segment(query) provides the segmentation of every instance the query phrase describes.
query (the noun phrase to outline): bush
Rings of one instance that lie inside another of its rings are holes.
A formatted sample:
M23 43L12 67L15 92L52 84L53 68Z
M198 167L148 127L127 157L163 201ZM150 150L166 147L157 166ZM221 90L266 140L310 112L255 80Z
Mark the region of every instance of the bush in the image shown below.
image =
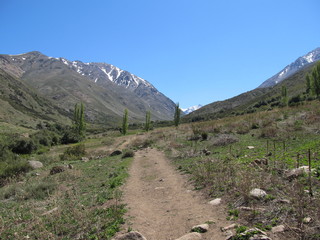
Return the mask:
M134 157L134 151L132 150L127 150L123 153L122 158L124 159L125 158Z
M304 99L304 98L299 95L292 97L289 101L289 106L295 106L300 104Z
M270 126L269 127L263 128L261 131L260 137L265 138L274 138L278 136L278 129L276 127Z
M73 131L74 130L69 129L65 131L61 139L61 143L64 144L68 144L77 143L81 141L82 139L82 137L78 134Z
M225 146L239 141L238 138L233 135L226 134L222 134L218 136L219 137L214 138L213 142L213 146Z
M38 149L38 145L35 143L33 139L26 138L22 138L14 142L10 147L12 151L13 152L19 154L30 154Z
M202 132L201 135L202 140L204 141L208 139L208 133L204 132Z
M0 162L0 186L1 186L5 185L6 181L10 178L18 177L19 176L26 173L31 170L32 170L31 166L26 161L22 160L13 160L15 161L5 162Z
M41 130L31 136L32 139L39 144L43 145L44 146L48 146L57 145L60 141L59 142L59 137L56 133L46 130Z
M236 129L236 133L241 134L245 134L249 133L249 132L251 128L252 127L248 124L250 123L244 122L240 122L234 125L234 126Z
M85 145L83 144L79 144L77 145L72 147L68 147L60 157L61 160L75 160L80 158L85 155Z

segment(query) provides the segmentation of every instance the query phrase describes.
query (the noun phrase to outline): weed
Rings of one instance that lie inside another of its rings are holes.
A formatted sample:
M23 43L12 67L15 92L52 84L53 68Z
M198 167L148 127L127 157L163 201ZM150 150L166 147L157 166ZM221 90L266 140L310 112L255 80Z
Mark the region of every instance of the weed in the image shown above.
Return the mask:
M245 232L248 228L249 227L243 226L239 226L236 228L236 232L237 234Z

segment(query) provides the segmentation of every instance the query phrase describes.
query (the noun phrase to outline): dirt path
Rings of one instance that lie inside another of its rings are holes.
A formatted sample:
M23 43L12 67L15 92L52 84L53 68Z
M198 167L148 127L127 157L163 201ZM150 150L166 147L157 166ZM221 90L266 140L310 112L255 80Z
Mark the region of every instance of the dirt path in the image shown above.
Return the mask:
M190 232L192 226L204 223L208 221L212 221L209 232L202 235L202 239L211 240L221 240L227 238L221 233L220 227L227 226L226 217L222 212L220 207L216 207L209 205L207 200L201 198L196 191L192 191L192 186L188 185L186 177L177 172L166 157L160 151L153 149L145 149L137 152L130 170L130 176L124 188L124 200L128 205L129 210L127 214L130 220L132 229L140 232L149 240L170 240L176 239Z

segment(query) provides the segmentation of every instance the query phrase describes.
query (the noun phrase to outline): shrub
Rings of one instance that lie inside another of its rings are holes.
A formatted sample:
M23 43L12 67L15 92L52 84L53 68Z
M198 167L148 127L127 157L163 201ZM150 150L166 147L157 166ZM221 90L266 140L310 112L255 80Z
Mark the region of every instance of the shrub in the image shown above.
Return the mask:
M219 137L214 138L213 142L213 146L225 146L239 141L237 137L233 135L227 134L222 134L218 136Z
M265 138L274 138L278 136L278 129L276 127L270 126L268 127L266 127L261 130L261 132L260 137Z
M32 140L34 139L25 138L21 138L13 143L10 147L12 151L13 152L19 154L30 154L38 149L38 145Z
M299 95L296 96L292 97L289 101L289 106L295 106L300 104L302 100L303 102L304 98Z
M61 160L75 160L80 158L85 155L85 145L83 144L79 144L77 145L72 147L68 147L60 157Z
M24 197L25 191L20 187L22 186L12 185L8 187L3 189L2 190L0 194L0 199L5 199L14 198L18 199L22 197L20 196L24 196L21 198L24 199Z
M208 139L208 133L204 132L202 132L201 135L202 140L204 141Z
M246 122L242 122L238 123L236 126L235 124L236 132L236 133L241 134L245 134L249 133L251 126Z
M39 200L44 199L50 196L54 191L56 187L56 184L53 182L42 182L40 183L35 183L27 186L26 189L26 194L25 198L28 199L32 198L33 199L37 199Z
M134 151L132 150L128 150L124 151L124 152L122 156L123 160L125 158L134 157Z
M41 130L31 136L32 139L36 142L42 145L47 146L57 145L59 142L59 138L57 134L53 132L46 130Z
M66 130L63 135L61 139L61 143L64 144L77 143L81 141L82 139L82 137L78 134L73 131L74 130L68 129L70 130Z
M18 159L13 161L7 162L0 162L0 186L6 185L5 184L5 182L10 178L17 177L28 172L29 171L33 169L31 167L26 161L22 160L18 160Z

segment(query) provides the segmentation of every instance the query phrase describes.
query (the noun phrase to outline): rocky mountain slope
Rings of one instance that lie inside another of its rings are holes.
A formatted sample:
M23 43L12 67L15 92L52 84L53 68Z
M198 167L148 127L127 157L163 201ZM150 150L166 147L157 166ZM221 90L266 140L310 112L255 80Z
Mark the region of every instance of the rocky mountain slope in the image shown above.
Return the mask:
M125 108L129 109L129 115L132 121L143 121L146 111L150 110L152 114L152 120L170 120L174 113L174 108L175 104L168 98L161 93L151 84L145 80L126 71L120 69L110 64L102 63L84 63L80 61L70 61L64 58L55 58L46 56L37 51L24 54L16 55L0 55L0 69L1 69L21 80L44 96L48 98L65 111L72 111L74 104L80 101L84 102L86 106L86 116L88 120L109 125L117 124L121 118Z
M283 71L266 81L257 88L226 100L214 102L203 107L191 113L184 117L184 121L196 121L217 118L238 114L249 113L257 110L257 107L263 106L264 111L270 109L278 103L281 95L281 87L286 85L289 98L302 94L305 90L305 77L306 73L311 72L312 67L317 63L317 59L320 59L320 48L318 48L313 51L298 59L294 63L287 66Z
M317 48L303 56L298 58L297 60L292 63L288 65L278 73L265 81L257 88L262 88L271 87L279 83L285 79L291 76L295 73L303 68L308 65L318 61L320 60L320 48Z
M53 122L58 122L66 124L71 122L69 118L70 114L62 109L53 104L49 101L43 97L38 94L20 80L4 71L0 69L0 121L9 123L15 125L25 126L30 127L35 127L39 123L44 121Z

